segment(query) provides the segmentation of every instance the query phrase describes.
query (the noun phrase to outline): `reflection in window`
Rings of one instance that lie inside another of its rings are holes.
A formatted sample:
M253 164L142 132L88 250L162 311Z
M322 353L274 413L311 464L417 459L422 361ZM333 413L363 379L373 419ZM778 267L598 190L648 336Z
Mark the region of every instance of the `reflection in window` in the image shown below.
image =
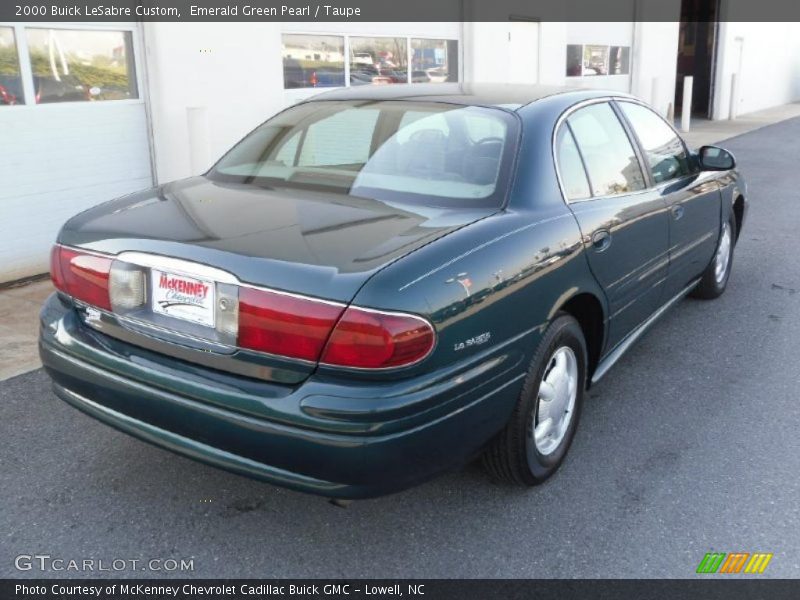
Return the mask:
M282 51L285 88L340 87L345 85L344 60L344 38L340 36L285 34L282 38Z
M380 111L376 108L354 108L349 110L342 110L310 124L307 128L297 163L300 167L312 167L335 166L345 170L349 167L360 168L368 161L374 131Z
M458 42L453 40L413 39L411 43L412 51L412 82L432 82L436 83L443 82L458 82Z
M577 111L567 119L584 160L594 196L601 196L631 192L644 189L645 185L642 172L639 163L629 139L614 111L607 103L589 105Z
M381 84L408 83L408 51L406 38L398 38L380 37L376 38L350 37L350 85L360 85L372 83Z
M608 46L594 45L585 45L583 53L583 76L602 75L608 75L608 54L609 50Z
M560 176L566 199L571 200L585 199L591 196L591 192L583 164L572 134L567 126L562 126L559 130L557 140L557 157Z
M37 103L130 99L138 97L133 60L131 32L48 29L27 29L27 35Z
M629 74L630 70L630 47L624 46L611 46L609 54L609 74L614 75Z
M620 102L619 105L630 122L644 150L652 171L655 183L659 183L688 175L691 171L687 154L683 144L674 131L657 115L649 109L642 106L628 102Z
M225 181L289 188L307 188L380 200L414 201L432 205L477 205L496 206L504 195L507 178L500 175L511 155L505 150L509 139L514 140L514 121L500 110L432 103L321 101L299 104L286 110L254 131L218 162L210 176Z
M14 30L10 27L0 27L0 106L23 104L24 100Z

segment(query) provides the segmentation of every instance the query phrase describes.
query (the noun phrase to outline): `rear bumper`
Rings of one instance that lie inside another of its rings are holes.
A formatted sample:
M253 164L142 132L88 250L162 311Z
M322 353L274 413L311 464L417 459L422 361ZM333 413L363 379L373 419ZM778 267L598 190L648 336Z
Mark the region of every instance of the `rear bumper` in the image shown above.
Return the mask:
M243 475L306 492L337 498L363 498L399 491L467 461L506 423L522 386L521 356L493 355L450 374L431 375L400 385L411 392L397 396L397 382L358 383L355 388L311 378L297 387L280 386L215 372L120 342L86 327L73 307L54 294L41 309L40 354L58 397L93 417L131 435L186 456ZM364 411L364 402L373 403ZM342 418L350 410L351 419Z

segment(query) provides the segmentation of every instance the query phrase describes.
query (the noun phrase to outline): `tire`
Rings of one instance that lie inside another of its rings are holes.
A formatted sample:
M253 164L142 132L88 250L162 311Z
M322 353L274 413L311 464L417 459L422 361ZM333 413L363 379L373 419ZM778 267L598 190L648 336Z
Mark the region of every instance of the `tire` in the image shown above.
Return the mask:
M527 486L539 485L556 472L563 461L575 435L585 394L587 356L586 345L580 325L571 315L560 312L548 327L532 359L526 379L515 409L506 427L491 441L482 458L485 467L494 480ZM535 435L535 424L541 425L541 433L547 432L545 411L555 413L550 419L550 436L541 435L537 442ZM550 386L548 394L556 394L549 400L542 396L546 388L542 384L543 378L557 385ZM561 413L561 407L569 420L560 427L552 425ZM568 373L573 373L575 377L560 377L561 367Z
M704 299L715 299L722 295L726 289L732 268L735 243L736 224L733 215L722 226L718 243L714 256L702 275L699 283L690 294L694 297Z

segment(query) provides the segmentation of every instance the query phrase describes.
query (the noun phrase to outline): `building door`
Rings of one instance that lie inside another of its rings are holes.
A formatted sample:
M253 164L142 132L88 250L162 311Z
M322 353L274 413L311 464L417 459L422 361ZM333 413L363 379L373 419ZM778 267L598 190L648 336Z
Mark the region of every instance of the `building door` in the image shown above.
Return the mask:
M717 23L719 0L682 0L681 6L675 99L675 113L679 115L682 109L684 77L693 76L692 114L704 118L711 118L713 90L713 72L715 59Z
M539 23L532 21L510 21L509 40L508 79L509 83L523 83L530 84L538 82L539 60Z
M153 185L149 134L144 96L138 24L105 25L72 23L42 25L38 24L0 23L0 49L6 59L7 68L0 73L0 130L4 150L0 171L0 283L47 272L49 251L62 224L70 217L92 206Z

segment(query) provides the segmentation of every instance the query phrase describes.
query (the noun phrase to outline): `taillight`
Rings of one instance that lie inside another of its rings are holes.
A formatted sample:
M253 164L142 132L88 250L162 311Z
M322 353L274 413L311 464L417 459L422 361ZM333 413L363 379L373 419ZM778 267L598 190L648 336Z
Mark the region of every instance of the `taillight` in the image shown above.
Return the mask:
M239 312L238 345L241 347L283 356L317 362L332 329L345 307L341 305L265 290L242 287L239 291Z
M87 304L108 310L112 310L109 295L109 275L113 259L56 245L51 252L51 278L55 287L65 293Z
M425 358L435 346L435 334L432 325L421 317L409 314L373 310L286 293L237 285L233 283L216 283L217 298L215 307L217 339L242 348L331 366L362 369L378 369L408 366ZM147 274L146 267L101 255L56 245L51 251L51 279L57 289L84 303L123 315L147 304Z
M419 317L407 314L376 311L354 307L348 307L342 316L331 335L320 361L329 365L367 369L374 369L406 366L417 362L425 357L432 351L435 341L434 331L430 323Z

